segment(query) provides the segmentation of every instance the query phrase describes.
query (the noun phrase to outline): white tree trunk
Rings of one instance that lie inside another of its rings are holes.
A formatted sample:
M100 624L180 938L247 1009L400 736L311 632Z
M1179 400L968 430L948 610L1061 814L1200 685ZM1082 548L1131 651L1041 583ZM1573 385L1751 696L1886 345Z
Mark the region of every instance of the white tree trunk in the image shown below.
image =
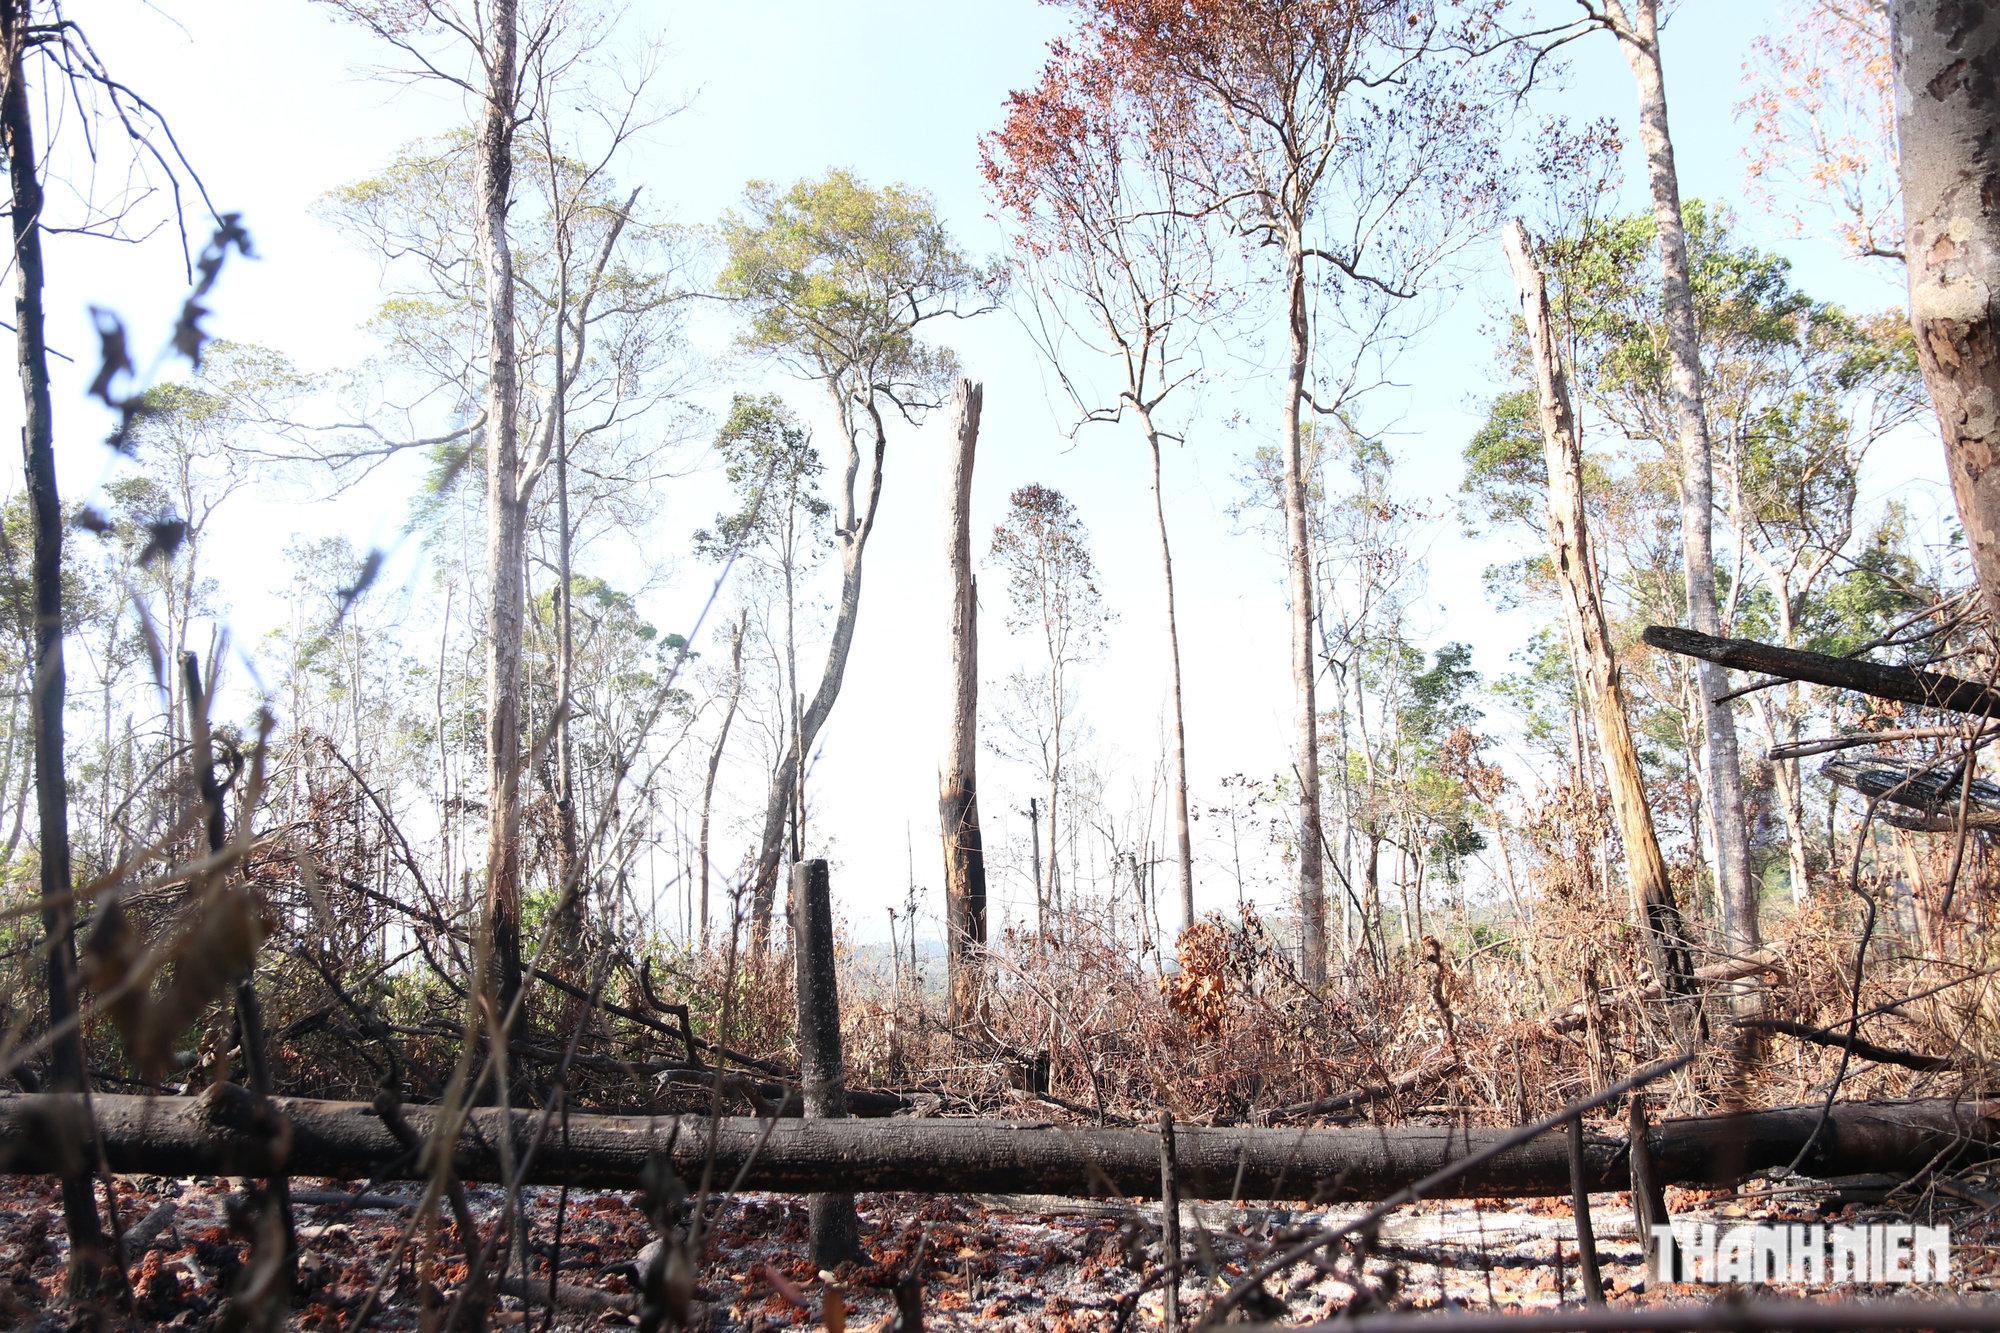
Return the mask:
M1656 0L1633 0L1629 17L1623 5L1611 0L1612 26L1638 86L1640 138L1646 155L1655 222L1659 233L1664 305L1670 356L1669 392L1680 439L1683 543L1689 616L1697 631L1720 636L1713 556L1713 480L1711 444L1704 408L1698 333L1658 40ZM1714 832L1715 866L1724 933L1732 953L1747 953L1760 945L1757 903L1749 872L1740 765L1732 706L1714 701L1729 690L1728 671L1705 661L1698 666L1699 689L1703 700L1711 826Z

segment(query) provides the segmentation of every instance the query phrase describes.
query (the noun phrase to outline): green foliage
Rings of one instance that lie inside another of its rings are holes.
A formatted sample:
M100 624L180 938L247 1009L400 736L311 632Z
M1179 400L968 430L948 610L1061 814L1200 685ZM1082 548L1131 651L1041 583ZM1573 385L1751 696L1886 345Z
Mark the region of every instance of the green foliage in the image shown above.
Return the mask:
M718 515L714 526L694 533L694 551L703 560L720 561L732 552L772 546L787 554L823 545L832 508L815 490L823 465L807 430L776 394L757 397L737 394L715 442L728 481L739 502L736 512Z
M1531 387L1502 392L1490 405L1487 418L1463 451L1466 470L1461 488L1488 526L1519 524L1538 527L1547 487L1537 394Z
M782 193L769 182L753 181L746 189L743 214L729 213L720 228L729 255L717 288L743 304L751 319L741 342L750 350L774 356L806 376L837 383L842 394L857 403L879 393L907 411L939 401L958 364L950 350L925 344L916 334L921 324L999 291L1004 273L998 264L977 265L951 240L929 194L899 184L873 189L846 171L835 170L818 181L801 181Z
M1454 729L1473 727L1483 715L1471 698L1482 677L1471 667L1472 649L1467 643L1450 642L1436 650L1431 668L1410 677L1409 701L1402 714L1403 733L1414 742L1427 748L1435 747Z

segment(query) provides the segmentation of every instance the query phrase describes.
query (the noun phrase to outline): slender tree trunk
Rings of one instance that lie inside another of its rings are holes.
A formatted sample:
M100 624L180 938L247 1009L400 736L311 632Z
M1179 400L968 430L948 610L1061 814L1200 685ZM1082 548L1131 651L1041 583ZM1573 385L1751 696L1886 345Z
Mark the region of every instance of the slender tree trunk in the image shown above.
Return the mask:
M771 785L752 888L753 903L752 948L761 951L768 943L773 902L787 822L799 773L840 692L857 622L865 550L879 502L887 435L878 414L868 405L874 456L865 505L857 512L852 499L853 484L861 468L859 430L852 425L847 426L848 454L842 502L836 515L836 532L842 566L842 584L827 658L817 690L794 731L791 748ZM836 399L836 408L845 413L848 405L839 396L837 386L829 386Z
M63 648L64 609L61 582L63 519L53 451L53 416L45 339L40 219L43 203L23 61L29 0L3 0L0 9L0 40L5 43L6 85L0 92L0 126L10 174L17 360L24 399L23 451L31 518L34 646L30 701L38 823L37 853L46 957L47 1020L51 1028L68 1023L76 1014L76 961L66 778L64 719L66 676ZM69 1285L77 1293L94 1283L105 1249L88 1168L63 1176L63 1213L70 1240ZM49 1082L55 1092L87 1092L81 1035L74 1029L50 1044Z
M1559 365L1543 276L1531 253L1526 230L1516 220L1503 231L1503 242L1527 325L1536 374L1548 487L1546 518L1550 553L1596 732L1622 844L1634 916L1643 929L1653 971L1671 991L1683 990L1689 965L1679 912L1658 841L1621 693L1619 665L1611 646L1589 535L1583 492L1582 460L1566 379Z
M1670 355L1670 395L1680 438L1683 536L1689 616L1696 630L1720 635L1713 556L1713 473L1689 263L1658 40L1656 0L1632 0L1629 18L1621 0L1608 0L1612 26L1637 84L1641 141L1646 153L1655 220L1659 235L1664 304ZM1697 668L1704 708L1711 817L1715 838L1717 882L1726 939L1732 952L1749 953L1761 943L1757 901L1749 873L1741 774L1732 705L1716 701L1730 690L1727 671L1711 663Z
M557 377L550 407L554 420L552 427L558 527L557 673L556 800L559 823L558 851L559 915L557 925L565 941L573 947L581 939L583 918L570 710L574 686L572 578L572 532L570 518L567 458L565 363L563 353L563 322L567 306L567 269L558 296L554 359Z
M1038 934L1045 935L1047 930L1046 910L1047 901L1042 882L1042 862L1039 815L1036 798L1031 797L1028 811L1031 823L1031 872L1037 900L1037 920Z
M1326 950L1323 864L1319 789L1312 558L1308 534L1300 418L1309 349L1304 262L1296 235L1288 240L1285 275L1288 303L1288 363L1282 404L1280 452L1283 463L1283 489L1297 735L1293 760L1298 787L1297 851L1299 857L1302 971L1307 984L1316 988L1325 984Z
M518 828L520 812L520 672L524 612L525 518L520 498L513 265L508 229L516 103L517 0L493 0L483 51L487 82L475 142L475 234L484 276L488 342L487 422L487 577L489 598L486 661L488 820L486 911L498 976L500 1011L505 1012L522 989Z
M697 853L699 884L699 934L705 944L709 927L710 833L713 795L733 718L739 706L743 687L742 654L748 616L746 611L732 635L730 688L721 725L709 759L703 787Z
M948 654L952 696L940 784L939 811L944 858L949 982L953 1013L962 1020L974 1012L979 992L980 952L987 938L987 890L976 783L978 662L977 647L977 592L971 557L971 488L983 396L981 385L962 379L954 387L950 406L952 450L945 467L944 515L945 553L949 587Z
M1897 0L1891 7L1900 170L1905 216L1911 314L1919 358L1941 427L1954 496L1989 620L2000 627L2000 10L1989 4L1952 3L1947 0Z
M1053 928L1053 919L1058 911L1059 877L1059 822L1058 815L1060 774L1062 758L1060 685L1053 703L1051 748L1046 780L1047 785L1046 816L1048 831L1047 881L1042 896L1046 918L1041 928L1045 938Z
M1151 467L1150 483L1163 578L1173 730L1173 809L1176 825L1180 899L1183 929L1194 924L1195 916L1182 674L1179 647L1172 558L1163 506L1160 438L1149 413L1141 407L1139 415L1149 451Z

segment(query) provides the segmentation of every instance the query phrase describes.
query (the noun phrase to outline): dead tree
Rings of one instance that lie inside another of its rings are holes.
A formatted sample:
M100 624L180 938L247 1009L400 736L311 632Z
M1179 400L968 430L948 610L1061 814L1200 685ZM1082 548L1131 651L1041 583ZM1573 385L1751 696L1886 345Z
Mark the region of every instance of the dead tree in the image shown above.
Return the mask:
M792 897L800 1075L806 1117L842 1120L849 1114L845 1085L828 862L818 858L792 867ZM811 1254L815 1266L828 1269L856 1256L858 1227L853 1194L836 1190L815 1192L808 1198Z
M1978 682L1901 665L1891 665L1788 648L1748 640L1716 637L1677 627L1649 626L1641 635L1648 645L1666 651L1699 658L1740 671L1765 673L1781 680L1800 680L1924 707L2000 718L2000 689Z
M65 755L62 562L63 520L53 448L54 432L43 299L44 266L40 241L44 201L23 59L33 18L29 0L0 2L0 41L5 41L6 83L0 94L0 139L4 140L11 187L10 212L16 280L15 317L18 368L24 399L23 450L31 520L34 642L30 708L37 803L39 880L46 961L47 1019L51 1030L63 1030L50 1045L49 1071L54 1089L71 1094L85 1091L86 1070L76 1018L76 960ZM87 1165L62 1179L63 1208L71 1245L70 1277L75 1284L91 1279L103 1242Z
M1619 664L1612 650L1584 505L1582 459L1567 382L1559 362L1543 274L1531 253L1526 230L1517 219L1503 231L1503 243L1522 309L1534 362L1548 485L1546 521L1551 561L1605 765L1611 799L1627 861L1627 876L1635 918L1642 926L1654 971L1669 990L1683 991L1690 964L1673 889L1659 846L1622 696Z
M986 881L976 783L978 658L977 649L977 590L971 562L971 487L983 396L981 385L962 379L955 384L950 402L952 451L947 461L944 500L945 555L950 585L948 623L952 699L940 785L939 812L944 858L950 1000L955 1015L970 1015L978 992L979 952L986 941Z
M1941 0L1897 0L1891 11L1900 171L1905 215L1907 272L1916 349L1941 427L1954 496L1988 616L2000 625L2000 9Z
M1156 1197L1161 1183L1159 1137L1149 1130L930 1118L851 1119L723 1117L713 1125L715 1174L755 1190L1049 1193L1072 1197ZM346 1179L424 1179L427 1171L370 1104L278 1098L289 1136L272 1136L247 1090L223 1083L194 1099L99 1095L91 1100L53 1094L0 1098L0 1171L54 1173L89 1149L92 1122L111 1170L170 1176L267 1174L275 1170ZM1812 1149L1799 1168L1819 1179L1862 1173L1916 1174L1939 1164L1988 1160L1997 1152L1995 1105L1962 1099L1835 1104L1819 1134L1820 1105L1659 1121L1647 1137L1656 1184L1733 1185L1748 1172L1789 1164L1811 1138ZM1416 1126L1313 1130L1176 1125L1174 1183L1184 1199L1315 1198L1322 1202L1380 1200L1446 1166L1506 1144L1519 1131L1476 1127ZM706 1113L682 1117L570 1115L563 1152L524 1152L543 1126L541 1111L471 1108L456 1139L437 1146L455 1176L468 1181L501 1181L504 1140L513 1135L513 1160L527 1162L524 1183L631 1190L652 1156L665 1151L683 1179L698 1179L709 1161L712 1122ZM1426 1197L1555 1196L1573 1191L1567 1136L1561 1126L1501 1150L1428 1193ZM1622 1137L1586 1136L1585 1175L1592 1193L1629 1188L1628 1144ZM416 1136L430 1137L443 1108L411 1106L401 1111Z

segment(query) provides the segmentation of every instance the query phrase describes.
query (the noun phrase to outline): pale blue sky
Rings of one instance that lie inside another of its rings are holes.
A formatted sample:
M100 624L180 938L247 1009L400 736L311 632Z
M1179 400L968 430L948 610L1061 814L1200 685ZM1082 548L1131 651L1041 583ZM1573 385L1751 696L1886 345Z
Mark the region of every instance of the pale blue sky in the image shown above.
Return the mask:
M842 165L875 182L903 181L932 190L963 244L987 252L1001 243L976 171L976 137L997 125L1005 92L1032 81L1064 15L1032 0L951 0L947 3L761 0L701 5L641 1L625 17L627 36L658 35L668 50L659 85L693 99L617 171L688 223L714 219L754 176L782 182ZM351 364L369 349L359 327L378 295L376 268L308 215L314 197L385 162L400 143L460 122L459 101L369 77L386 54L320 7L288 0L228 4L81 0L71 8L115 71L166 111L220 207L243 210L264 259L232 270L215 300L217 333L279 347L314 369ZM893 441L880 529L872 546L858 643L817 776L820 827L838 830L836 892L865 933L903 889L906 821L918 830L918 878L935 884L935 771L942 724L935 442L907 431ZM1137 438L1113 427L1063 439L1064 412L1018 323L1003 312L947 333L987 395L974 522L990 526L1010 489L1031 479L1064 489L1094 531L1106 592L1124 616L1087 686L1087 707L1107 763L1149 782L1163 710L1156 559ZM1283 767L1290 703L1279 565L1260 537L1236 534L1227 514L1241 460L1274 418L1270 386L1254 378L1210 394L1187 447L1168 460L1168 500L1180 571L1192 770L1199 799L1226 773L1268 774ZM1398 369L1409 387L1384 391L1365 411L1371 425L1391 427L1408 494L1448 505L1460 482L1459 454L1493 385L1487 332L1504 292L1497 244L1482 247L1482 273ZM1684 193L1742 201L1742 131L1732 113L1751 37L1778 21L1769 4L1690 0L1672 18L1664 44ZM137 248L60 238L50 245L52 344L80 358L91 349L84 307L110 303L127 314L141 348L157 344L183 289L178 253L163 235ZM246 494L218 572L240 642L253 642L276 617L277 554L295 532L346 531L360 546L393 532L408 478L389 477L359 500L310 508ZM1478 572L1505 551L1463 539L1449 519L1435 525L1429 600L1418 627L1472 642L1482 671L1502 672L1529 621L1485 607ZM1901 297L1881 276L1813 241L1788 241L1755 208L1741 206L1743 235L1787 253L1807 291L1869 308ZM1633 138L1630 76L1610 40L1600 35L1572 47L1570 87L1543 105L1578 117L1611 116ZM82 373L66 368L56 402L64 486L80 497L105 476L102 414L81 398ZM1876 461L1870 498L1911 486L1920 510L1940 504L1936 437L1926 434ZM670 491L656 536L672 550L717 508L714 479L696 477ZM1006 809L1026 802L1025 774L986 760L988 840L1002 836ZM989 590L982 629L990 678L1014 657ZM680 629L702 577L690 571L684 597L663 597L652 609L662 626ZM1201 905L1233 902L1235 887L1206 874ZM1627 201L1641 202L1636 153L1628 163ZM810 413L819 395L773 381ZM616 583L620 555L603 551L596 566Z

